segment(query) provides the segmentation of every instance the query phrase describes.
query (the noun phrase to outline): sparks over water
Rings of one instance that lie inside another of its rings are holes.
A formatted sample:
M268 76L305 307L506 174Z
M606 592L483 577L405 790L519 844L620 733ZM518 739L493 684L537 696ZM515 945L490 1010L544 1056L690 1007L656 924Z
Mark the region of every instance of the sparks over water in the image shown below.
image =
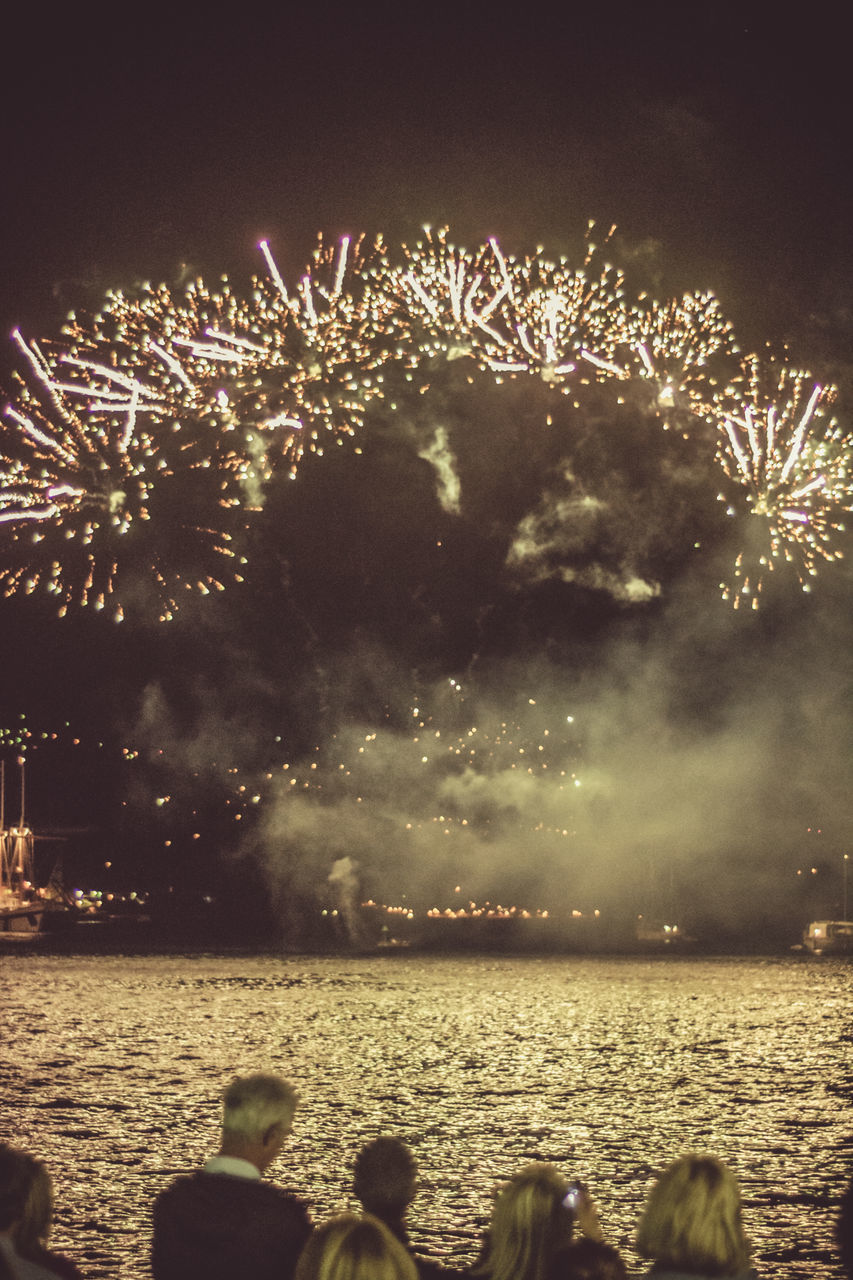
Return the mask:
M785 363L740 358L732 330L711 293L697 293L661 303L641 294L630 302L621 270L601 259L591 222L581 263L504 253L494 237L472 253L450 242L447 230L431 231L393 264L381 239L319 243L302 277L289 288L267 241L259 245L267 271L242 298L223 276L214 287L195 279L178 295L163 285L109 293L98 314L70 317L59 339L37 343L14 333L20 364L4 417L0 467L1 582L7 594L45 589L57 598L61 615L73 604L108 610L119 620L129 599L146 609L152 590L162 620L172 618L186 592L210 593L244 577L243 537L274 475L296 476L302 456L358 437L369 428L369 405L388 396L385 377L394 366L408 379L439 360L468 359L498 381L533 375L563 396L597 383L652 387L646 402L664 427L676 426L687 438L701 421L695 445L737 491L727 499L729 514L745 517L746 541L722 590L736 606L744 596L756 604L767 570L790 563L806 591L820 561L840 558L841 513L851 508L850 435L825 413L835 391ZM752 516L764 521L763 547L753 552Z

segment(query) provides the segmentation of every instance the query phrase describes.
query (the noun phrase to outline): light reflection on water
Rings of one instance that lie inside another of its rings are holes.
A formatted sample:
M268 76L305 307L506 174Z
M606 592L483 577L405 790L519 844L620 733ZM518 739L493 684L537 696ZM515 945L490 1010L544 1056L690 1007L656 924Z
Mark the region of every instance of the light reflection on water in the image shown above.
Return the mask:
M530 1159L549 1159L590 1184L608 1237L635 1263L630 1241L653 1172L687 1149L711 1150L733 1165L742 1183L746 1221L762 1276L840 1278L831 1241L837 1201L853 1165L851 969L846 963L785 959L417 957L299 958L221 956L65 957L17 954L0 959L2 1135L46 1159L55 1177L59 1212L53 1240L93 1276L148 1276L149 1213L154 1194L176 1172L195 1167L215 1149L221 1089L234 1072L265 1068L293 1077L302 1097L295 1130L273 1175L311 1199L317 1219L348 1206L352 1161L360 1144L379 1133L396 1133L412 1144L419 1162L421 1189L411 1217L417 1245L459 1265L472 1259L496 1184Z

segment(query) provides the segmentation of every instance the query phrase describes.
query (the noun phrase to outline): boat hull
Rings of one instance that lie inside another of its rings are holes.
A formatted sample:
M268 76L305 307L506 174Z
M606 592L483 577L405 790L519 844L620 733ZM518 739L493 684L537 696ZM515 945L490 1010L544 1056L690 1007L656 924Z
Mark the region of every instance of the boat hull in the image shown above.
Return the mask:
M0 908L0 934L8 934L31 935L40 932L44 916L44 906L40 903L24 903L17 906Z

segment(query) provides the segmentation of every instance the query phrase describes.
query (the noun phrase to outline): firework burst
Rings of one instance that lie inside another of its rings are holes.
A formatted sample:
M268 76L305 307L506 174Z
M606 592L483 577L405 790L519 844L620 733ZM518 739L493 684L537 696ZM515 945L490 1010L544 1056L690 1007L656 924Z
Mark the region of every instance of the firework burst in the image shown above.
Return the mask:
M451 361L463 357L476 357L481 339L490 334L497 341L502 341L500 334L490 326L496 310L507 291L507 284L497 269L497 263L488 244L474 253L450 243L446 227L435 232L427 226L425 239L413 247L403 246L405 265L401 268L390 268L382 277L380 286L389 314L394 318L404 342L398 352L409 367L415 367L422 361L441 354Z
M690 293L663 304L642 295L631 309L629 320L631 361L634 373L654 386L655 409L667 427L675 417L688 428L691 416L708 412L708 399L721 376L724 382L738 350L730 323L723 316L717 300L711 293Z
M226 579L243 580L235 543L251 512L262 506L264 486L282 460L292 475L305 448L322 453L322 434L354 435L367 401L380 393L382 353L377 351L375 311L368 304L368 290L343 289L348 276L367 279L364 258L345 241L334 251L320 245L295 297L290 298L267 246L262 246L271 272L246 300L239 299L224 276L215 290L198 279L177 299L166 286L110 294L94 318L71 316L59 343L31 344L14 335L25 369L15 374L16 396L7 408L0 466L0 520L10 533L0 579L7 595L44 588L58 598L61 617L71 603L110 610L118 621L124 616L123 597L138 578L146 556L163 620L173 618L183 592L222 590Z
M591 270L597 249L590 241L581 268L571 269L564 258L556 265L536 255L518 259L504 255L495 238L472 253L449 242L447 228L434 233L428 228L426 238L412 249L405 247L406 267L388 278L387 289L396 296L403 315L401 325L411 337L410 348L419 360L443 353L449 360L470 355L482 368L500 377L533 374L569 393L577 381L628 376L626 370L613 359L618 345L627 335L621 273L609 264Z
M360 437L370 405L387 394L386 373L395 365L409 382L436 359L470 358L497 381L533 374L560 393L574 395L582 385L632 379L653 389L655 411L665 426L677 424L687 437L698 421L719 434L718 457L739 504L764 521L764 547L739 557L726 598L757 597L766 570L788 560L806 588L820 559L836 560L841 512L850 508L849 438L825 412L834 394L785 366L763 374L755 357L740 365L733 334L713 295L695 292L661 305L644 295L628 305L621 271L600 259L590 225L581 264L505 255L494 238L472 253L453 245L444 229L403 250L403 265L390 264L381 239L319 243L296 288L289 290L266 241L260 245L267 269L242 297L223 276L214 287L195 279L178 296L164 285L110 293L95 316L71 316L60 341L37 344L14 335L21 361L12 402L5 410L0 458L0 522L8 535L0 581L8 594L45 588L58 598L60 614L73 603L111 610L117 618L145 575L154 583L163 619L172 617L185 591L209 592L243 576L238 537L264 503L266 486L275 475L295 476L304 454Z
M497 374L532 373L569 394L576 383L627 378L629 373L616 358L617 349L628 335L622 273L609 263L597 265L598 246L589 238L581 268L570 268L565 258L555 264L541 258L539 254L521 259L504 259L496 240L490 244L506 289L499 306L502 330L494 326L483 342L483 364ZM603 238L606 244L615 227Z
M757 545L737 556L730 581L720 584L724 599L731 599L736 608L742 598L750 598L754 608L767 574L781 561L792 565L804 590L808 591L821 559L830 562L843 558L836 539L844 530L843 513L853 509L850 464L851 438L827 412L835 398L835 387L818 385L809 373L772 362L764 367L754 356L744 363L744 386L732 385L716 399L719 430L718 459L728 480L739 490L728 506L730 516L748 514L761 522Z
M72 602L110 610L118 621L124 613L119 586L122 560L144 556L158 540L164 549L148 563L165 618L175 609L178 590L221 590L224 571L239 579L229 516L240 500L228 491L235 474L202 436L189 437L169 414L169 405L155 379L140 377L116 358L103 363L76 342L68 350L28 343L16 332L15 339L27 367L16 375L18 397L5 411L4 444L0 466L0 519L10 533L0 577L7 594L44 587L58 599L60 616ZM152 517L180 534L182 555L175 556L161 527L153 541L142 530ZM211 495L218 514L216 526L198 518L198 489L205 491L201 510L208 509ZM183 555L187 564L210 566L193 578L176 567ZM170 484L178 475L190 478L178 495Z
M245 349L238 372L242 415L264 433L285 431L284 454L290 457L290 473L295 476L298 461L306 450L322 455L325 441L354 437L363 426L366 405L382 394L383 366L391 358L394 341L385 292L375 283L389 273L380 238L366 252L362 237L353 244L347 236L336 245L326 245L321 236L309 266L291 297L266 241L260 244L269 269L269 278L255 280L253 293L240 318Z

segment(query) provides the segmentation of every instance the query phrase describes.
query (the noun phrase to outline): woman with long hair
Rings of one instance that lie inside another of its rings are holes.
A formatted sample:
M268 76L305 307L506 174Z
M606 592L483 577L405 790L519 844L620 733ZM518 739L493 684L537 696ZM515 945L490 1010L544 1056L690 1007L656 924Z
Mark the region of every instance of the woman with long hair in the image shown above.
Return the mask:
M47 1243L52 1224L54 1202L52 1181L45 1164L25 1151L0 1143L0 1246L6 1263L14 1273L28 1263L27 1274L69 1280L79 1280L81 1273L72 1261L49 1250Z
M54 1203L53 1183L45 1163L23 1150L20 1154L28 1174L28 1190L23 1215L15 1229L16 1246L20 1255L47 1268L66 1280L78 1280L82 1273L70 1259L49 1249L48 1240L53 1225Z
M755 1276L749 1267L750 1248L743 1231L739 1188L733 1173L719 1160L712 1155L690 1154L673 1161L651 1190L638 1230L637 1247L641 1255L653 1262L650 1274L656 1277L738 1277Z
M307 1242L297 1263L294 1280L417 1280L417 1271L414 1260L403 1245L382 1222L373 1216L348 1213L334 1218L317 1228Z
M512 1177L499 1193L494 1206L483 1259L474 1269L474 1275L489 1280L545 1280L553 1254L571 1242L574 1224L577 1219L587 1236L600 1239L600 1229L594 1207L585 1190L578 1184L571 1184L552 1164L536 1163L525 1167Z

